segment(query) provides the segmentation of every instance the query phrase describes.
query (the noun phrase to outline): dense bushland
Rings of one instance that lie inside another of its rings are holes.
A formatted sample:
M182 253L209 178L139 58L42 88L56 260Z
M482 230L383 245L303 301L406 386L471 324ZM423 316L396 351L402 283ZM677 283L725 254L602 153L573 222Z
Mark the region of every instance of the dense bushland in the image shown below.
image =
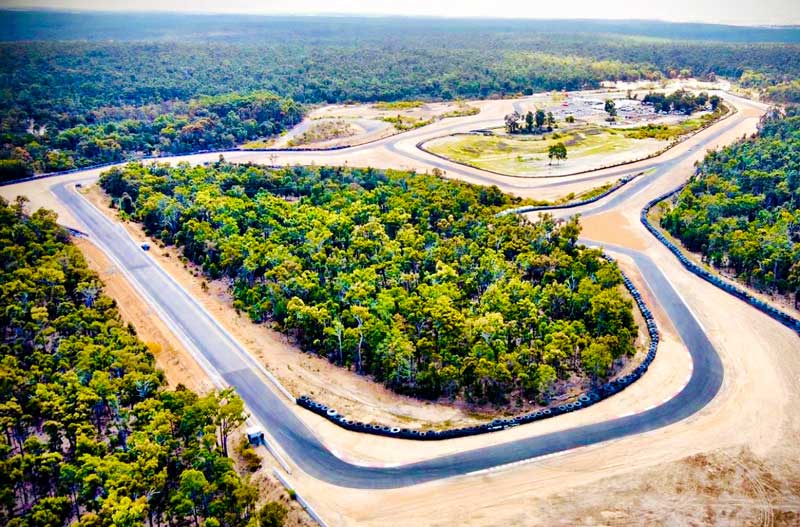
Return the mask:
M797 107L790 107L784 115L774 111L762 122L760 132L755 136L708 155L670 209L662 216L661 225L681 240L689 250L701 252L706 260L716 267L731 271L748 284L764 291L795 294L795 302L800 301L800 114Z
M425 397L462 396L474 401L506 401L511 394L546 397L554 382L574 376L602 378L608 374L614 360L632 352L636 332L630 299L625 296L619 271L594 251L577 244L578 220L559 225L549 216L532 223L517 215L495 216L498 211L520 202L497 190L408 172L298 167L274 170L256 166L218 163L205 167L130 164L104 173L100 182L119 208L167 243L179 245L187 258L200 265L212 277L229 279L236 306L257 321L271 321L295 338L303 348L377 379L398 391Z
M492 21L439 21L404 19L222 17L143 15L30 14L5 12L0 24L15 19L0 38L86 38L78 41L30 40L0 43L0 159L17 159L39 172L133 157L138 153L176 153L209 148L225 148L243 140L276 133L297 120L296 108L287 100L273 103L284 109L250 122L249 111L218 112L196 100L205 95L250 94L267 90L302 104L355 101L480 98L546 90L594 88L603 80L659 79L663 77L723 75L763 89L773 86L776 99L795 93L788 82L800 74L800 46L795 43L756 43L757 39L796 41L798 31L648 23ZM731 42L650 39L667 34L685 35L695 39L714 34Z
M232 94L201 97L187 101L164 101L144 106L108 106L90 110L88 114L70 115L59 103L47 102L48 108L41 114L10 109L3 122L3 154L18 165L7 169L0 164L0 180L18 178L20 170L44 172L63 170L102 163L116 162L138 156L185 153L201 150L231 148L244 141L278 134L302 120L301 110L294 102L267 92L258 91L246 95Z
M11 527L188 525L225 526L252 525L258 490L241 480L227 455L227 434L244 419L242 401L230 390L201 397L185 389L168 390L163 387L163 374L154 368L154 357L130 327L123 324L111 299L102 294L102 284L55 221L55 214L41 209L28 217L23 210L24 200L11 205L0 198L0 431L0 523Z

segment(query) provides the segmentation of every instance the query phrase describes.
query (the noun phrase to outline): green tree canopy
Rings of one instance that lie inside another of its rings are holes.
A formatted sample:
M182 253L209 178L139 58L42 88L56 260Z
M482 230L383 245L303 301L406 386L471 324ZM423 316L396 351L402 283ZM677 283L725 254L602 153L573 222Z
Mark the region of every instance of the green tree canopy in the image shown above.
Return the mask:
M547 215L532 223L517 215L496 216L498 212L520 202L494 188L485 188L414 173L326 167L297 167L274 170L256 166L219 163L205 167L130 164L102 175L101 185L116 200L132 199L132 215L152 234L177 245L212 278L229 278L237 309L247 312L254 321L271 323L294 338L301 347L363 374L370 374L396 391L425 397L454 396L479 401L506 402L511 395L534 396L557 381L539 365L548 364L559 377L602 375L597 368L584 369L579 354L594 339L613 336L618 345L609 348L614 359L631 352L635 332L630 301L620 287L620 273L597 252L576 244L580 229L575 220L560 225ZM550 344L556 333L568 344Z

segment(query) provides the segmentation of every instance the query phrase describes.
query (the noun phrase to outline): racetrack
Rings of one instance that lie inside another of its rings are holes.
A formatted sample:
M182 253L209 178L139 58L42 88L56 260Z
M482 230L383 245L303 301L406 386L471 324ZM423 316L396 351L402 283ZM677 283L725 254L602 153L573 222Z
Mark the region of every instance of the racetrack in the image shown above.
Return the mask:
M119 227L72 190L72 182L86 178L86 174L74 174L66 181L56 178L49 181L54 193L72 216L129 276L148 300L173 327L225 382L237 387L252 413L264 424L271 435L298 466L312 476L339 486L367 488L394 488L469 473L549 454L654 430L685 419L706 406L719 392L724 380L723 364L706 331L657 264L663 253L648 249L641 251L605 244L608 248L631 258L690 353L694 367L688 384L676 395L662 404L637 414L464 451L393 467L368 467L346 462L332 453L325 445L287 405L292 404L276 392L247 353ZM760 108L745 101L738 101L739 106L751 109L720 123L660 157L630 168L603 171L581 177L532 182L486 174L456 167L408 147L417 143L424 132L403 134L376 143L330 153L291 153L286 156L300 156L308 162L331 163L364 155L402 160L400 164L446 168L449 176L495 184L514 193L516 184L527 191L553 189L564 194L565 189L597 179L610 179L649 167L656 168L655 172L590 206L560 212L598 215L626 207L630 210L689 174L683 171L708 145L727 140L744 125L757 118ZM265 154L236 153L225 157L233 161L264 160ZM186 158L198 162L215 157L206 155ZM471 123L447 125L453 128L476 125Z

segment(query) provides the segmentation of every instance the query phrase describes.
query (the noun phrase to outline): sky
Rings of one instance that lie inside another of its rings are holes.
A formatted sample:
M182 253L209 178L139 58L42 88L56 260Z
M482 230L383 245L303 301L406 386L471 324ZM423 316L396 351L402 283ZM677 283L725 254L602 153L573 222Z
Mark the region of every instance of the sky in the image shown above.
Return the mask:
M642 0L567 0L561 1L541 0L341 0L156 0L2 0L2 6L14 8L49 8L75 10L206 12L221 13L296 14L347 14L460 17L525 18L641 19L749 25L800 25L800 0L668 0L664 1Z

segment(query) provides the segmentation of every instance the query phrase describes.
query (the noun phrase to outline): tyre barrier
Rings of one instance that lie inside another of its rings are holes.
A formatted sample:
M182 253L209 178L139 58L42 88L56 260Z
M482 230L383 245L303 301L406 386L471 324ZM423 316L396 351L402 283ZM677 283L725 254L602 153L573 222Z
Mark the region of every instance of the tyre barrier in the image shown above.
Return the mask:
M671 197L683 190L685 184L648 202L640 213L640 220L647 230L672 252L686 269L690 272L743 301L800 334L800 320L787 313L776 308L753 296L746 291L721 278L696 264L687 257L681 249L668 239L659 229L652 225L647 216L652 207L658 203Z
M555 205L533 206L526 206L502 211L496 214L498 217L510 214L515 214L542 211L564 209L582 206L594 203L614 192L618 190L631 181L636 178L643 175L644 170L633 175L620 178L612 187L600 194L591 198L579 201Z
M489 423L445 430L414 430L393 426L355 421L349 419L335 410L304 395L295 400L298 405L350 431L411 440L444 440L495 432L568 413L588 407L621 391L644 375L655 358L659 341L659 332L652 314L642 299L641 295L630 279L622 272L623 282L636 303L638 308L645 320L650 340L647 354L641 363L630 373L579 395L573 401L556 405L506 419L496 419ZM608 256L603 255L610 262L614 260Z

